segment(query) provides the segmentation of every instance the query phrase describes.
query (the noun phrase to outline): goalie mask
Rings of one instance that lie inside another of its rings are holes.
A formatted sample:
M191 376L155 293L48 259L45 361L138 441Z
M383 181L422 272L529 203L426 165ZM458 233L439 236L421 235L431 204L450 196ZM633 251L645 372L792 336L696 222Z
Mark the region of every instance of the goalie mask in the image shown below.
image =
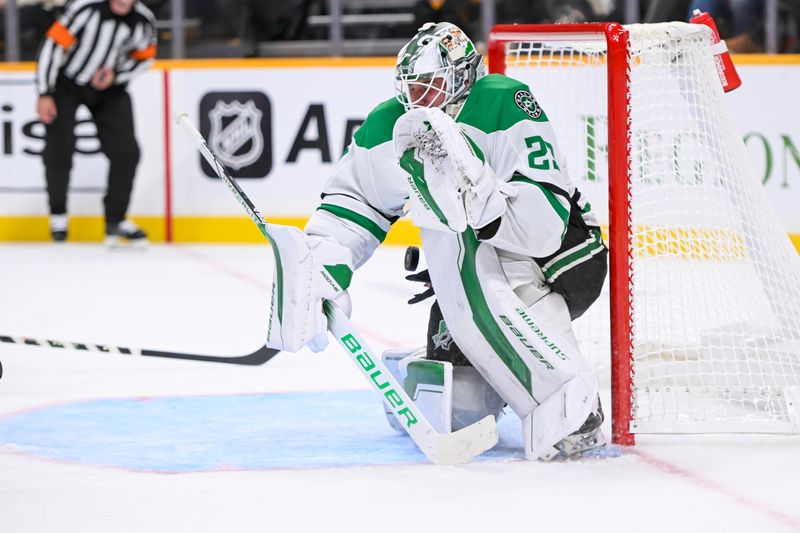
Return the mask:
M456 26L450 23L426 23L418 31L414 38L401 49L397 58L395 81L396 97L404 106L406 110L421 107L437 107L442 109L465 98L476 81L485 73L481 55L477 53L471 40Z

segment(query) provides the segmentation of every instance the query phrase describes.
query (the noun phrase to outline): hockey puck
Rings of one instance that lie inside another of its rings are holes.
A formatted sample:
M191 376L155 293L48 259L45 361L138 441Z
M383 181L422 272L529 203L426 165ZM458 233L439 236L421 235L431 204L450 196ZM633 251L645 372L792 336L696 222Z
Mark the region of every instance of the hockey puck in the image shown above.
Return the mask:
M417 269L419 262L420 255L420 251L418 247L414 246L409 246L406 251L404 258L404 267L406 271L413 272Z

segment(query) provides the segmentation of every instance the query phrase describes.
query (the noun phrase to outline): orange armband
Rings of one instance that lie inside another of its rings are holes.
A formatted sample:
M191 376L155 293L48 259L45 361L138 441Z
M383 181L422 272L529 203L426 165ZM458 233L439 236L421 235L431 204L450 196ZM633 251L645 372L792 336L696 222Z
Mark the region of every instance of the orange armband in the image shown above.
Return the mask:
M46 36L54 41L58 45L67 50L73 45L76 39L69 31L67 28L58 21L55 21L49 29Z

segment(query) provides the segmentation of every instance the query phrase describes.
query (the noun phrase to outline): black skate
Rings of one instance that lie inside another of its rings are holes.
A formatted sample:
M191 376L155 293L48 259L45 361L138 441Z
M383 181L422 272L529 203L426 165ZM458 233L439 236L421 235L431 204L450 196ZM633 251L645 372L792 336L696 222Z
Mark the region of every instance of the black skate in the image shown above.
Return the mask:
M137 226L128 220L125 220L115 225L106 225L106 231L105 244L110 248L116 248L122 246L129 246L137 248L142 248L147 246L149 242L146 233Z

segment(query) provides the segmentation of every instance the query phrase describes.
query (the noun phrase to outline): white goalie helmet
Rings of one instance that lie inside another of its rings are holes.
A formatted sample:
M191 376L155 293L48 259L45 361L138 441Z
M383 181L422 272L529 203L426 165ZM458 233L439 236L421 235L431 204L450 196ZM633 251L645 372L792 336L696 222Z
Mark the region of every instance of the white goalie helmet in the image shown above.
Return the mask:
M465 98L477 79L484 75L482 56L476 52L475 46L461 29L450 23L427 23L420 28L417 33L400 51L397 58L395 81L396 97L404 106L406 110L421 107L437 107L442 109Z

